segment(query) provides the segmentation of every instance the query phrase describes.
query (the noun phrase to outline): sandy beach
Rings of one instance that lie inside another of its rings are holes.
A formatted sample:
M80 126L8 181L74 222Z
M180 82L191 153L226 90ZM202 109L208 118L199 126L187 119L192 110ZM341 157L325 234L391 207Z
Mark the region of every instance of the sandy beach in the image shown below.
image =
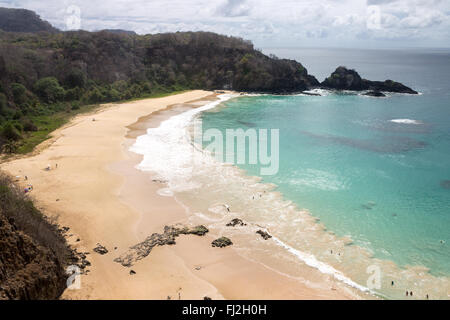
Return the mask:
M118 104L105 105L95 113L77 116L67 125L53 133L53 137L44 143L30 156L2 163L1 168L13 176L17 176L18 183L24 186L32 183L33 189L30 195L41 210L60 225L69 227L68 240L78 251L89 252L87 258L90 262L89 272L81 277L81 288L77 290L66 290L62 299L168 299L202 299L207 296L213 299L355 299L360 297L355 292L316 270L305 266L302 279L294 278L239 255L232 247L214 248L210 245L215 236L210 234L205 236L183 235L177 238L174 246L156 246L149 255L128 269L113 260L153 233L162 233L165 225L186 224L188 216L186 209L172 197L164 197L157 194L157 190L161 188L161 182L152 180L149 175L135 168L142 157L127 150L137 136L143 134L148 126L155 125L169 114L160 112L172 106L174 113L177 105L197 107L218 98L213 92L197 90L161 98L148 99ZM103 256L92 251L99 242L110 251ZM136 271L134 275L130 275L130 270ZM44 170L50 164L51 170Z

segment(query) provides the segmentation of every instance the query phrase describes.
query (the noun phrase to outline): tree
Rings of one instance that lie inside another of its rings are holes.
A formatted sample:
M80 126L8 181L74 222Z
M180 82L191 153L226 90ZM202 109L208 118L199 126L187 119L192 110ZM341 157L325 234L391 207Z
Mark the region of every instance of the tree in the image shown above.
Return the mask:
M65 79L64 83L67 87L72 88L78 87L79 88L84 88L86 84L86 77L84 73L81 70L77 69L73 69L73 70L69 72Z
M67 101L71 101L78 100L81 98L83 91L83 90L78 87L76 87L66 90L65 95L65 100Z
M16 153L18 149L18 143L15 141L8 140L1 146L1 150L2 152L11 154L12 153Z
M16 141L20 139L21 137L21 133L11 121L5 123L1 131L2 138L3 137L8 140Z
M2 115L7 107L7 99L5 95L6 94L0 93L0 112Z
M86 102L89 103L99 103L105 100L105 96L103 95L102 94L99 89L95 87L95 88L92 89L83 97Z
M54 103L60 101L64 98L65 91L60 85L57 79L53 77L47 77L39 80L35 83L34 90L37 95L46 103Z
M24 119L22 122L23 127L24 131L37 131L38 129L36 125L31 121L33 120L28 119Z
M17 83L13 83L11 86L11 90L13 95L14 101L16 105L20 105L25 104L28 100L27 94L27 89L21 84Z
M120 100L120 92L113 88L111 88L105 93L107 93L106 96L107 101L116 101Z

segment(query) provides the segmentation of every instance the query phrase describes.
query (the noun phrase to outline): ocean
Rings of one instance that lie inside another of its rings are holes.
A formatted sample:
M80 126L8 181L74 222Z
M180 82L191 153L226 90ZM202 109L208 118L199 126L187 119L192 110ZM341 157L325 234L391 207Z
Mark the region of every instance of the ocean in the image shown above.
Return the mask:
M221 100L196 109L190 109L165 121L157 128L150 128L147 134L138 138L131 150L145 156L139 169L155 172L155 176L168 182L168 186L159 194L173 196L190 208L192 214L217 233L238 239L235 246L242 254L272 267L284 268L283 272L296 274L296 264L313 267L359 289L387 298L405 298L405 290L414 291L414 298L448 299L450 294L450 159L450 51L417 49L401 50L303 49L271 49L263 51L299 61L321 81L340 65L356 69L362 77L372 80L394 79L418 91L420 95L389 94L387 98L376 98L347 93L320 92L322 96L293 95L287 96L261 95L221 96ZM231 164L218 161L191 141L194 128L205 131L212 129L225 133L227 129L279 129L279 170L274 175L261 175L261 164ZM232 216L248 222L250 228L230 229L225 226ZM262 227L274 236L271 242L255 238L254 231ZM375 274L380 282L372 281Z

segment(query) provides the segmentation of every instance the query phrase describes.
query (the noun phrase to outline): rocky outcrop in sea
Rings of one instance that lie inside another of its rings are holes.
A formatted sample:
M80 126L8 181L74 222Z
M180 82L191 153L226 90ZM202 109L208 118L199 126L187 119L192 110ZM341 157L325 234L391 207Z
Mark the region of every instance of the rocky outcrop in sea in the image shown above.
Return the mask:
M340 66L327 78L319 85L326 89L342 90L361 91L369 90L374 93L369 95L375 96L382 96L378 93L385 92L403 93L412 94L418 94L418 92L398 82L392 80L378 81L373 81L361 78L361 76L355 70Z

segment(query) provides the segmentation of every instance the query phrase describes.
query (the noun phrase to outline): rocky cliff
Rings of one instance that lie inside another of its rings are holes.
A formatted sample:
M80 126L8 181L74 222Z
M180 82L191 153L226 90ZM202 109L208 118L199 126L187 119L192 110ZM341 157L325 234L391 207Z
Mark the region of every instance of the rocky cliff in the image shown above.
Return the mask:
M29 236L18 230L13 221L8 221L5 217L0 214L0 300L5 299L53 299L58 298L65 289L67 276L65 275L63 266L54 253L47 248L40 246Z
M0 175L0 300L19 299L57 299L65 289L67 276L64 269L72 257L72 253L64 238L58 231L56 227L47 222L28 199L21 193L17 187L13 187L8 178Z
M372 81L364 79L354 70L348 69L346 67L340 66L327 78L321 83L321 86L328 89L361 91L363 90L380 91L400 93L417 94L416 91L400 83L391 80L379 81Z

